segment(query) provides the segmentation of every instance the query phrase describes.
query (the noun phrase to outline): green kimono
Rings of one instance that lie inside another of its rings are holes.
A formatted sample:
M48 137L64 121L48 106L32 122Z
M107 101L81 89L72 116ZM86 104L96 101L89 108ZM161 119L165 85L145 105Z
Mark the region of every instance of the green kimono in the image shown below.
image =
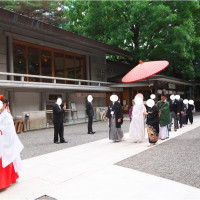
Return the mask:
M170 124L170 115L169 102L165 101L166 102L160 101L159 102L158 100L157 105L160 111L160 122L159 122L161 127L163 127L169 124Z

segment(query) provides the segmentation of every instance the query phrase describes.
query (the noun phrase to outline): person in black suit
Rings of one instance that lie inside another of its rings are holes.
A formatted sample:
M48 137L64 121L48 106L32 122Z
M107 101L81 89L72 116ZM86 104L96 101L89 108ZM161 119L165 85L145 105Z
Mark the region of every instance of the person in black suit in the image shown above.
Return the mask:
M64 109L66 109L66 104L65 102L63 108L61 108L62 101L61 97L60 99L59 97L53 107L53 116L54 132L54 142L55 144L59 144L58 139L58 134L60 138L60 143L67 143L67 141L65 141L63 133L64 131L63 121L63 117Z
M171 122L169 126L169 131L171 131L172 123L172 119L174 119L174 131L177 131L178 127L179 129L178 122L178 114L177 116L178 108L178 100L174 98L176 97L173 95L171 95L170 98L169 104L170 110Z
M181 96L179 95L175 95L176 100L178 101L177 116L179 121L180 127L181 129L182 127L184 122L183 121L184 110L184 106L183 99L179 97Z
M193 123L193 113L195 110L194 101L193 100L189 100L187 107L186 114L186 124L188 124L188 118L190 122L192 125Z
M87 99L86 108L86 113L88 117L88 134L93 134L95 133L92 128L92 127L94 112L93 108L92 103L93 98L92 95L88 95Z

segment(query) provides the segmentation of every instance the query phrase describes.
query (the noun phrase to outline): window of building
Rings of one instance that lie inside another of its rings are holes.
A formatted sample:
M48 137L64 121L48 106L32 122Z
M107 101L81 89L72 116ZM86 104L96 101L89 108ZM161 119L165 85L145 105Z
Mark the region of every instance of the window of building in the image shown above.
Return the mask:
M52 76L52 67L51 63L52 63L51 53L52 52L43 50L42 52L41 50L41 75L44 76ZM43 82L52 82L52 80L50 79L43 79Z
M65 77L69 78L73 78L71 79L75 78L75 72L74 61L74 57L69 55L65 55L65 64L66 72ZM70 80L69 83L71 83Z
M29 47L28 50L28 74L33 75L40 75L40 66L39 62L40 64L39 57L39 51L38 49L33 47ZM40 81L39 79L35 78L30 78L27 80L32 81Z
M81 79L82 78L81 75L83 74L82 67L83 69L82 65L83 67L82 59L77 57L76 58L76 69L75 67L76 71L76 79Z
M85 74L86 67L85 66L85 56L73 53L41 46L25 42L14 40L13 43L13 53L14 71L15 73L26 74L37 75L48 76L77 79L86 79ZM27 78L26 81L33 81L52 82L52 79ZM57 80L57 83L75 83L71 81ZM15 78L15 80L19 80L19 78Z
M15 44L13 45L13 49L14 55L13 53L14 59L13 59L14 61L14 73L26 74L26 46L24 45L19 44ZM15 77L15 80L20 80L20 77Z
M59 53L55 53L54 58L54 60L55 64L54 62L55 68L55 77L58 77L65 78L65 72L64 59L64 55ZM56 81L59 83L65 83L64 81L60 80Z

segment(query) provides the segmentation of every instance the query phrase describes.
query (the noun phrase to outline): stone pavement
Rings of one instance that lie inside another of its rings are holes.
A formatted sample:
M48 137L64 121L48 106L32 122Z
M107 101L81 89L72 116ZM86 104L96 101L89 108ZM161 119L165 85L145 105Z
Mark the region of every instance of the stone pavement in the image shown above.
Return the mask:
M91 142L98 140L107 138L108 136L108 123L104 121L93 122L93 130L97 133L90 135L92 134L87 134L87 123L73 125L69 125L64 127L64 136L68 143L54 144L53 141L54 129L52 128L37 130L25 132L18 134L20 140L24 146L24 149L21 154L21 157L23 160L29 158L49 153L79 145ZM123 124L122 129L125 133L128 132L130 123L129 119L126 116L126 119Z
M13 185L0 193L0 200L34 200L45 195L49 196L49 199L66 200L124 200L149 200L153 199L166 200L200 200L200 189L159 177L127 168L115 165L118 162L144 151L155 147L148 148L148 141L139 144L133 143L126 133L126 140L119 143L110 143L108 139L104 139L80 145L62 150L23 160L23 169L20 174L20 178L18 183ZM195 116L194 123L193 125L189 125L175 132L171 132L171 136L169 140L159 141L158 145L164 142L167 142L182 134L200 126L200 116Z
M121 161L117 165L130 168L136 170L157 176L169 179L174 181L192 186L200 189L200 169L199 165L200 161L200 129L199 127L180 135L180 136L159 145L155 146L155 148L148 149L148 151L144 151L138 154Z

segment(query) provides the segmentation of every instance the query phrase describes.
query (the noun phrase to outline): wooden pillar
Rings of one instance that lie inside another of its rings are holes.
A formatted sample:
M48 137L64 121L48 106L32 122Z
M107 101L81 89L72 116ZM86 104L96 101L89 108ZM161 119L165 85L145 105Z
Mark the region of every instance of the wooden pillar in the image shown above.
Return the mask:
M41 58L42 60L41 53L41 49L39 49L39 74L41 77L42 73L42 65ZM40 82L42 82L42 79L40 77Z
M13 73L14 73L14 69L13 54L13 40L12 36L9 35L7 38L7 46L8 60L8 72ZM14 77L12 76L11 75L10 80L14 80Z
M72 57L74 58L74 77L76 80L76 56Z
M41 92L40 95L40 110L46 110L46 93L45 92Z
M157 93L158 88L157 85L157 81L155 81L153 82L154 88L154 93L157 98L158 92Z
M132 88L129 88L129 107L133 106L132 105L132 98L133 100L132 95Z
M28 59L28 47L26 44L25 49L25 60L26 70L26 74L29 74ZM24 79L28 81L29 81L29 80L28 76L27 78Z
M52 77L55 77L55 68L54 57L54 53L55 52L51 51L51 65L52 73Z
M66 63L65 54L63 54L63 66L64 74L64 78L66 78ZM65 79L64 83L66 84L67 83Z

